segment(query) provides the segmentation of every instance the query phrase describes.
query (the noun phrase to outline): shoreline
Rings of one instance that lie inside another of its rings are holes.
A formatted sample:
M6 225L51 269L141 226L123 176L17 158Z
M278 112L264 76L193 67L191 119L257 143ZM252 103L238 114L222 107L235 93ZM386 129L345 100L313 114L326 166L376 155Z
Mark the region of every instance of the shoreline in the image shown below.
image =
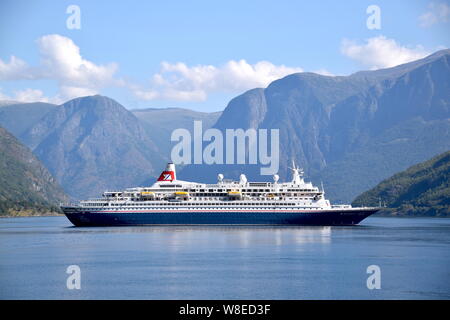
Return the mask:
M15 215L0 215L0 218L20 218L39 217L63 217L64 215L65 214L55 213L48 213L46 214L31 214L23 215L19 214Z

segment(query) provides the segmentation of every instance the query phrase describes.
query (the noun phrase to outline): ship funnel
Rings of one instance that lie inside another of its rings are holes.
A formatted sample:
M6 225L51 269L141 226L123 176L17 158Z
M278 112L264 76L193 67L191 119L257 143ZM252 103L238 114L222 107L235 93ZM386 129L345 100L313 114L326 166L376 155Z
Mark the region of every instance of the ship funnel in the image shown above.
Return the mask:
M169 162L166 167L166 169L162 172L157 181L160 181L171 182L175 180L176 180L176 174L175 165L171 162Z

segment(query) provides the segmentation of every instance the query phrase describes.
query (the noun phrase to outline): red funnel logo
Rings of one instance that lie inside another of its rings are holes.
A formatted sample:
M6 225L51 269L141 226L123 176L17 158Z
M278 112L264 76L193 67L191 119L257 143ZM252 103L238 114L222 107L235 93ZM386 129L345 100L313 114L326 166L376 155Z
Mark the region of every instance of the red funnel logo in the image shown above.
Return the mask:
M157 181L168 181L170 182L174 180L174 172L172 171L163 171L159 177Z

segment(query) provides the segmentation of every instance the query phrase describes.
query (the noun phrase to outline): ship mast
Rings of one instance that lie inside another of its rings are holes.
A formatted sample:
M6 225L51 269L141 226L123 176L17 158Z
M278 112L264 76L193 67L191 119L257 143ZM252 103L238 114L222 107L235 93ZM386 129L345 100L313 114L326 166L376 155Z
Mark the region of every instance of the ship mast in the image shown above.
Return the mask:
M304 184L304 181L302 177L303 173L303 170L297 167L296 166L294 160L292 160L292 167L290 168L292 171L292 183L295 184Z

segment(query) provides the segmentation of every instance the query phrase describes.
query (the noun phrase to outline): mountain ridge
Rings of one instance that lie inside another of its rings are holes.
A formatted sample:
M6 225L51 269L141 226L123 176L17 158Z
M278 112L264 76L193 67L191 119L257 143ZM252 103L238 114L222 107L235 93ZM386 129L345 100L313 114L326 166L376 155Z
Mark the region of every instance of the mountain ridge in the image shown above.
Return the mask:
M292 74L274 81L266 89L252 89L232 99L214 126L218 130L243 128L268 129L278 129L280 133L280 177L287 180L289 173L288 166L293 158L303 166L307 174L316 184L323 181L332 200L340 202L349 202L362 191L371 187L391 174L446 150L450 145L449 121L450 89L450 50L443 50L420 60L391 68L336 77L305 73ZM247 165L217 166L188 165L181 172L187 180L198 175L214 177L220 172L236 180L240 172L246 172L251 180L271 180L271 177L260 176L258 166ZM434 132L434 139L430 139L429 131ZM416 143L420 152L414 150ZM344 180L348 187L342 187ZM398 149L392 146L395 141ZM401 153L409 155L402 158Z
M23 145L10 133L5 129L0 126L0 215L20 215L58 213L62 213L58 207L59 203L67 201L67 197L46 168L40 162L32 153L30 149Z
M22 136L22 140L32 147L35 153L55 176L69 194L76 198L87 198L100 193L106 189L124 188L138 182L143 183L151 178L155 173L155 165L162 165L164 159L160 157L155 144L149 137L134 115L117 102L109 98L97 95L70 100L48 114Z
M204 113L182 108L152 108L128 110L112 99L98 95L74 99L59 106L38 104L35 111L30 104L20 107L3 106L0 110L0 125L9 125L15 135L33 150L68 192L76 198L96 195L105 189L151 184L151 180L169 158L172 145L170 134L176 128L192 129L194 120L203 120L205 130L210 127L223 131L227 129L278 129L280 133L280 178L289 179L288 166L293 159L304 168L307 175L316 185L323 180L328 195L333 201L348 202L363 191L373 187L383 179L416 163L427 159L450 148L450 62L450 49L437 52L423 59L391 68L359 72L346 76L328 76L311 73L296 73L274 81L265 88L253 88L232 99L223 112ZM188 165L180 169L179 177L196 180L200 175L205 182L214 182L218 173L224 173L227 177L237 179L242 171L252 180L269 181L272 177L259 175L260 165ZM10 120L24 118L29 111L32 116L26 122Z
M76 199L98 196L106 189L118 189L132 186L149 185L165 164L170 154L170 135L172 130L181 127L192 126L193 120L202 120L206 128L211 126L221 112L207 113L178 108L161 109L155 108L129 110L111 98L99 95L72 99L61 105L37 103L14 104L0 109L0 124L9 128L20 141L28 146L53 174L70 196Z
M381 214L400 215L450 216L450 150L423 162L419 163L382 181L375 187L361 194L351 203L356 206L361 206L366 205L373 206L377 206L380 202L388 207L381 210Z

